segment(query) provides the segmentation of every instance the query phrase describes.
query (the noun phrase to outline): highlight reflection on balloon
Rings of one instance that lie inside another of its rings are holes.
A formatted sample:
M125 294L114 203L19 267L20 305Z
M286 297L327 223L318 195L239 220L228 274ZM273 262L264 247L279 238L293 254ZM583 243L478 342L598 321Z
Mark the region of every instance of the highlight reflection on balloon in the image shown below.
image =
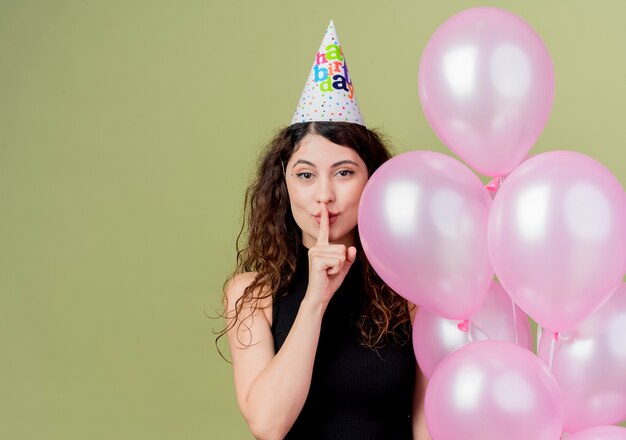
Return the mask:
M397 156L383 164L370 178L364 190L359 208L359 232L364 251L376 272L391 288L410 301L451 319L463 319L472 314L479 308L493 278L493 273L487 249L487 223L491 199L479 178L458 160L442 154L428 151L412 151Z
M559 333L557 342L550 332L543 332L538 347L538 355L552 370L563 391L565 406L565 429L569 432L575 432L595 426L618 423L626 419L626 284L622 283L606 304L592 314L575 329Z
M545 328L555 331L571 329L581 322L607 299L622 281L626 267L626 196L621 184L606 167L588 156L571 151L555 151L537 155L525 161L508 176L494 199L489 219L488 238L489 250L495 272L506 291L527 314Z
M492 176L504 176L513 170L524 158L541 134L551 112L554 90L554 74L550 56L541 39L525 21L505 10L489 7L479 7L465 10L449 18L434 32L425 49L420 62L418 83L421 104L430 125L444 143L468 164L482 174Z

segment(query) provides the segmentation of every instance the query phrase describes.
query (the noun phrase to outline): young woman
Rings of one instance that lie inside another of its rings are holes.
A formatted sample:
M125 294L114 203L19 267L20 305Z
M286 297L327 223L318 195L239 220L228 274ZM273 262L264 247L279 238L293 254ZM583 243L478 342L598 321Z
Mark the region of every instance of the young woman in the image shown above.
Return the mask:
M246 243L238 253L238 264L234 274L225 284L225 304L226 328L233 364L235 385L239 406L254 436L260 439L387 440L429 439L423 415L424 382L416 364L411 342L411 318L414 308L382 282L370 265L361 247L357 224L359 200L370 175L390 157L389 150L378 135L364 126L354 99L351 81L345 95L332 95L333 90L321 85L322 94L317 95L317 81L324 81L324 70L338 73L332 77L340 94L345 86L337 77L349 80L347 68L331 22L314 66L315 80L310 78L292 124L277 134L261 157L256 178L246 193L243 231L247 229ZM333 121L334 116L342 116L350 114L346 122ZM318 108L306 110L302 103L316 104ZM313 122L298 122L301 117Z
M360 196L369 176L389 157L388 151L375 133L358 124L330 122L297 123L283 130L275 137L261 161L257 178L247 193L247 244L239 254L237 273L226 285L226 314L237 396L240 408L255 437L262 439L429 439L422 415L424 385L416 365L410 341L410 317L408 303L388 288L374 273L360 246L357 224L357 213Z

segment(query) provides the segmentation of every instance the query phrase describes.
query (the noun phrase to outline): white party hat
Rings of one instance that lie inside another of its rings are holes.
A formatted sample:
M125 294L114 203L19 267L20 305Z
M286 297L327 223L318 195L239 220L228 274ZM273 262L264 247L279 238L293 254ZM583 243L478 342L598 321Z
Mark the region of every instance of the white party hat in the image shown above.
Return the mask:
M354 92L353 86L341 45L338 38L333 21L331 20L317 54L297 108L292 120L291 124L314 121L326 121L347 122L365 125Z

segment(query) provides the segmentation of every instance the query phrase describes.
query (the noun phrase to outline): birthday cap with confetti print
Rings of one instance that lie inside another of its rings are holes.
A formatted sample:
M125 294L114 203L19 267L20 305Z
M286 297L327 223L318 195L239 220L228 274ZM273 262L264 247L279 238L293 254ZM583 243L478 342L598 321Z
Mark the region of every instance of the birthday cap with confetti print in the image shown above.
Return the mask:
M347 122L365 125L355 96L352 82L341 45L339 41L333 21L331 20L317 54L291 124L314 121L326 121Z

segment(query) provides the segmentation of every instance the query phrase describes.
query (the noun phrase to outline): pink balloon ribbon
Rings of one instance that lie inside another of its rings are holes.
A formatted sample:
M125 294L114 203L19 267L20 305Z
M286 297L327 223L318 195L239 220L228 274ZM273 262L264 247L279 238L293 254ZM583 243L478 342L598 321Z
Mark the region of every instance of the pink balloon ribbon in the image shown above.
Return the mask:
M501 177L495 177L487 184L486 188L494 195L496 194L502 184L504 179Z
M467 319L464 320L459 322L457 326L459 330L465 333L467 333L469 328L469 320Z
M515 340L515 344L519 344L518 332L517 317L517 308L513 299L511 299L513 320L515 332L514 331Z

